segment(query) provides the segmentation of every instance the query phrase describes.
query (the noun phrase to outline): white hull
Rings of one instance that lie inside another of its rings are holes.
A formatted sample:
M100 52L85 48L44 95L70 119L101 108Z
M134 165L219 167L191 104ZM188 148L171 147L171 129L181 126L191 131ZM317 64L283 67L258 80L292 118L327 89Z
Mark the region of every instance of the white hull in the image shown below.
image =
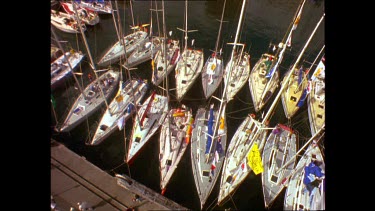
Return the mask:
M104 66L105 66L116 63L120 60L120 56L125 55L124 49L122 45L121 45L119 41L117 41L105 54L100 60L97 65ZM148 35L146 32L142 31L137 31L124 37L126 56L130 55L135 49L136 49L137 45L141 45L145 42L146 42Z
M98 86L101 86L105 96L105 99L109 100L109 98L115 90L118 85L119 73L111 70L103 74L97 79L92 82L85 88L84 92L86 96L86 100L81 93L74 103L65 120L59 130L61 132L68 132L86 119L92 114L100 108L100 106L104 104L104 99ZM104 85L104 83L108 85Z
M325 123L325 85L324 78L321 79L317 78L317 79L312 81L312 88L310 93L308 97L308 111L310 126L312 136L313 135L322 128Z
M270 134L265 144L262 155L262 159L264 170L262 173L262 185L265 207L269 208L276 198L281 192L285 185L287 185L287 182L293 171L296 163L296 157L297 143L296 136L291 129L283 125L279 125L279 134L275 134L273 130ZM283 169L282 167L286 164L287 164Z
M100 20L98 14L95 12L89 11L83 8L80 8L79 6L75 8L78 14L79 19L85 23L85 24L90 25L92 26L98 24ZM65 3L61 3L61 5L67 14L69 14L71 18L75 19L76 18L75 11L73 7L72 3L64 2Z
M103 5L103 3L98 3L97 1L94 5L94 3L81 1L80 3L80 7L81 6L88 9L92 10L98 13L99 14L112 14L112 9L109 4L108 5L106 1Z
M224 200L228 198L229 194L232 194L239 186L249 174L252 170L247 163L247 156L255 142L259 147L259 151L262 152L263 146L266 140L267 134L266 130L259 131L260 129L255 125L260 125L261 123L249 116L241 123L241 124L233 136L227 149L226 158L224 162L220 185L220 189L218 199L218 204L224 203Z
M61 56L51 63L51 89L55 89L58 86L59 82L66 78L68 76L72 74L72 70L69 65L67 61L65 59L64 55L61 55ZM73 56L70 52L65 52L66 57L67 57L70 64L73 69L81 62L84 56L81 52L73 52Z
M234 97L245 84L249 77L250 73L250 55L246 53L242 56L240 61L238 61L238 56L235 56L233 60L231 59L227 64L225 69L225 73L224 77L226 77L227 76L225 75L230 73L230 77L228 80L227 90L227 94L228 102L234 98ZM231 71L230 69L231 66ZM225 79L224 82L225 84Z
M203 67L204 62L204 58L203 51L199 50L186 49L183 53L182 52L181 58L178 62L175 69L176 75L175 74L176 80L176 97L178 101L181 101L184 96L186 93L192 86L195 80L197 79L201 72Z
M223 78L224 72L224 65L221 56L218 56L214 57L210 56L207 60L202 70L202 85L205 97L207 99L213 94L220 84Z
M161 48L161 44L160 39L159 37L155 37L150 41L148 41L143 43L136 48L130 55L127 59L126 64L124 64L125 67L130 68L138 65L149 60L153 59L158 50Z
M164 57L162 49L159 50L156 54L154 58L154 68L152 76L152 83L157 86L158 85L164 80L165 76L170 74L169 73L176 67L176 65L180 58L180 54L179 41L177 40L169 40L169 43L167 43L167 59L164 59ZM167 66L167 74L164 69L165 65ZM163 62L167 62L166 64ZM163 40L160 41L163 42ZM163 45L162 43L161 46Z
M133 80L127 80L122 86L123 88L119 87L118 93L109 105L110 111L108 108L105 112L100 121L97 129L89 145L98 145L106 138L118 129L118 121L123 120L124 124L134 113L135 109L131 109L130 105L134 106L139 104L142 99L146 93L147 89L148 89L147 85L144 81L132 79ZM133 90L134 92L134 99L133 96Z
M159 140L160 146L159 156L160 166L160 188L165 191L166 187L170 180L170 179L177 168L180 161L185 152L190 141L190 137L193 123L192 111L190 109L190 116L187 110L181 109L180 111L176 109L171 109L168 114L161 128L160 136Z
M284 200L284 210L325 210L325 193L324 184L320 183L319 189L315 193L312 199L312 204L309 203L310 198L308 190L304 191L305 186L303 182L304 174L304 167L311 162L311 153L309 153L312 148L312 145L310 145L303 156L301 157L296 166L295 169L296 170L290 180L287 187ZM325 172L325 164L320 150L318 146L316 146L316 156L318 160L322 161L319 167ZM323 183L325 182L323 179Z
M200 201L201 209L202 209L212 191L213 187L215 186L216 182L220 177L220 173L224 162L226 148L227 136L227 125L224 121L224 128L222 133L220 136L220 141L218 141L218 134L216 134L215 138L212 138L212 148L208 142L207 144L208 125L208 121L210 117L210 109L199 108L197 112L194 125L195 125L192 133L191 150L191 155L192 167L195 183ZM215 164L216 168L212 169L212 163L216 153L217 148L216 147L220 145L222 149L217 152L218 158ZM217 118L218 112L217 110L213 110L213 123L212 130L216 129L215 128L215 122Z
M78 23L76 22L74 18L71 18L71 16L65 13L61 12L56 13L56 11L55 10L51 10L51 24L60 30L69 33L81 33ZM86 26L83 24L81 24L83 32L84 31L86 30Z
M167 97L161 95L155 94L153 100L150 104L149 110L146 115L145 112L151 99L152 95L146 100L138 111L138 117L139 117L142 122L142 127L137 118L134 119L132 133L127 155L126 162L130 165L141 149L155 133L162 124L168 112L168 104ZM145 118L143 120L141 119L145 113Z

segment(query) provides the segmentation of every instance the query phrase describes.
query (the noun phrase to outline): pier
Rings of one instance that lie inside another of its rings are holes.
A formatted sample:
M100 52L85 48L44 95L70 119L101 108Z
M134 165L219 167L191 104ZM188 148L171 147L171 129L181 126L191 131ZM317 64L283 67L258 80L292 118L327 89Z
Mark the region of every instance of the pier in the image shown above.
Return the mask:
M188 209L152 190L125 175L117 175L114 177L91 163L83 157L78 155L60 143L52 140L51 143L51 195L56 205L55 210L63 211L73 209L78 210L78 202L87 202L95 211L126 210L133 207L136 211L157 210L188 210ZM139 202L133 200L134 194L138 194L142 200Z

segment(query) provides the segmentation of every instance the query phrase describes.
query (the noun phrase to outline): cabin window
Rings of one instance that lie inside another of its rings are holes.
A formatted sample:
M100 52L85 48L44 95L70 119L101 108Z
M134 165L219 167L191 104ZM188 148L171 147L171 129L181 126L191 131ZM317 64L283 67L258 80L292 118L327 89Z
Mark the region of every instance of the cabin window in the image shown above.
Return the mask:
M278 177L274 175L271 176L271 181L275 183L277 183L278 179Z
M84 107L82 106L80 106L76 108L73 112L75 115L79 115L84 109Z
M100 128L100 129L104 131L109 127L106 125L101 125Z
M233 179L232 175L231 175L227 177L226 181L227 183L231 183L232 179Z

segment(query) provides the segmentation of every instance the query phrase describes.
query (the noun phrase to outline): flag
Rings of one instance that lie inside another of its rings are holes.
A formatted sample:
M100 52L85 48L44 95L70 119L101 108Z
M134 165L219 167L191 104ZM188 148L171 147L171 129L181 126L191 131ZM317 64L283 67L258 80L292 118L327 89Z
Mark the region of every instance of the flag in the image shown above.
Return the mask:
M192 44L191 44L193 47L195 40L196 39L192 39Z
M322 73L325 71L325 66L322 61L320 61L317 67L314 72L313 76L310 78L313 80L317 79L315 78L317 77Z
M155 66L154 68L155 64L155 63L153 59L151 60L152 70L156 69L155 68Z
M295 30L297 27L301 17L302 9L302 5L295 20L293 24L292 30Z
M246 162L244 162L241 164L241 168L243 172L247 172L248 168L247 170L247 166Z
M54 108L56 108L56 103L54 98L52 94L51 95L51 102Z
M73 11L70 10L68 5L64 3L60 4L62 5L65 11L69 14L73 14Z
M312 84L311 83L311 79L310 81L309 79L308 84L306 88L307 94L309 94L311 90Z
M248 162L248 163L250 167L254 172L256 175L264 171L263 166L257 142L256 144L255 142L251 149L248 155L247 154Z
M268 78L270 78L273 74L275 72L276 66L276 64L271 70L265 77Z
M303 106L305 100L307 95L307 86L305 90L304 88L304 90L300 98L300 99L297 104L297 108L298 106L299 108Z
M118 125L119 130L122 130L125 123L125 118L126 117L122 116L118 119L117 123L117 127Z
M214 162L218 162L219 160L219 156L218 151L215 151L215 159L216 161Z
M287 41L287 46L290 47L291 47L291 45L292 33Z

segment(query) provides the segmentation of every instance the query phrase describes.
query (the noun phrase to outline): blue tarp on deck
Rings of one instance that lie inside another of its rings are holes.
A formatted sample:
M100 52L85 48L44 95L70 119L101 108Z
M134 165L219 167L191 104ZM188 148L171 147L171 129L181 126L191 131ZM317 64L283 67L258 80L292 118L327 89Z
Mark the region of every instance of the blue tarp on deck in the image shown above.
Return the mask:
M213 131L213 119L214 121L213 109L211 108L210 110L208 123L207 126L208 128L207 133L210 135L207 135L207 139L206 146L205 154L209 153L210 148L212 140L211 135L212 137Z

